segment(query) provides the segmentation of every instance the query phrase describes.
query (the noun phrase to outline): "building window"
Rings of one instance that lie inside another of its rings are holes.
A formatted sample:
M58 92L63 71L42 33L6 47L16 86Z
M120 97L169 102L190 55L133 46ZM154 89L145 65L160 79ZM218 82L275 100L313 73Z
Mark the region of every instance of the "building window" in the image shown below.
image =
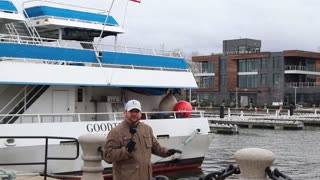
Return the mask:
M221 59L220 63L221 61L221 72L226 72L226 59Z
M273 59L273 68L277 69L280 68L280 63L281 57L279 56L274 56Z
M257 76L255 75L240 75L242 76L238 76L238 82L239 82L238 84L240 88L256 88L257 86Z
M221 84L222 86L226 86L226 77L227 76L223 75L221 77Z
M266 87L267 85L267 74L261 74L260 83L260 84L262 87Z
M214 100L214 95L213 93L205 92L198 92L197 95L198 102L202 104L203 105L209 105L211 101L212 104L213 103L215 99Z
M267 69L268 64L267 61L269 59L261 59L261 69Z
M241 72L257 72L256 65L257 59L241 59L243 60L239 60L238 63L238 68L239 66L238 71Z
M205 73L214 73L215 65L213 61L206 61L208 62L203 62L201 63L201 67L202 71L200 72Z
M280 74L276 73L274 74L273 75L273 84L275 85L279 85L280 81Z
M201 76L200 79L200 83L199 87L202 88L214 88L214 76Z

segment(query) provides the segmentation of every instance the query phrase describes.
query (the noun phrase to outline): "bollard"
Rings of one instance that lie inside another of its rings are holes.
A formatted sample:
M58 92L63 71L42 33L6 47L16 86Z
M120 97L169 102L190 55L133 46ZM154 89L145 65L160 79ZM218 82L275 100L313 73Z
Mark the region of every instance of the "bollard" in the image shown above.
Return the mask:
M269 109L267 109L267 114L269 114Z
M244 115L243 111L240 111L240 116L242 119Z
M81 146L83 153L82 157L83 161L82 171L83 171L82 177L81 180L103 180L102 172L104 168L102 166L101 162L102 158L100 153L97 150L99 146L103 146L105 142L106 137L104 135L100 134L84 134L79 137L79 142Z
M222 104L220 107L220 118L224 118L224 106Z
M251 179L258 180L268 180L265 170L266 168L271 166L274 160L275 160L273 152L272 152L268 150L257 148L243 148L245 149L238 150L234 155L236 161L239 165L239 166L241 173L239 180L247 180Z
M289 107L290 115L291 117L293 115L293 111L294 107L291 103Z
M231 115L231 111L229 107L228 110L228 116L230 120Z

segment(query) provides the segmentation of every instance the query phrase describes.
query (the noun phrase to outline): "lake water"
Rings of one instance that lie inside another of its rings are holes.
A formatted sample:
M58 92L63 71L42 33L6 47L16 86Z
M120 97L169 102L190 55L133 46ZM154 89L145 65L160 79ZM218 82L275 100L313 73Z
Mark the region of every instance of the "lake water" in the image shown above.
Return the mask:
M236 164L233 154L238 150L249 147L256 147L266 149L272 151L275 155L276 160L274 162L271 169L277 168L282 172L295 180L320 180L320 127L305 127L305 129L296 131L282 130L247 129L242 128L239 135L229 135L211 134L211 143L209 149L202 166L201 169L190 171L184 171L174 172L163 174L173 179L187 179L192 180L199 179L203 174L207 174L211 172L221 170L225 168L230 164ZM238 179L238 176L233 176L229 179Z

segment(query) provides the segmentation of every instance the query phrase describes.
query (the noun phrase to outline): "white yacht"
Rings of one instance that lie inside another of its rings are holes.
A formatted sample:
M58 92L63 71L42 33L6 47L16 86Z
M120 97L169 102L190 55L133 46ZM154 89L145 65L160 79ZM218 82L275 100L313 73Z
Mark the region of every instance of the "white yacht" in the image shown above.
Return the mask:
M172 94L183 89L192 89L198 87L186 61L179 52L131 47L104 44L94 41L94 37L105 37L114 36L116 40L118 35L125 32L114 18L104 10L57 3L43 0L21 1L0 0L0 7L0 161L1 167L8 167L26 172L53 174L67 174L81 172L82 161L81 156L77 156L78 147L75 141L80 135L88 133L100 133L105 135L123 119L124 103L131 99L137 99L142 103L144 114L144 122L148 124L153 128L155 136L164 147L181 149L183 153L166 158L152 157L154 171L162 171L200 167L209 146L208 131L210 131L208 122L201 112L194 111L181 115L181 111L174 111L176 100ZM104 163L105 172L110 172L112 165ZM53 160L44 157L53 157L71 159L75 160ZM72 141L63 138L74 138ZM41 162L47 162L45 167ZM46 149L46 137L48 145Z

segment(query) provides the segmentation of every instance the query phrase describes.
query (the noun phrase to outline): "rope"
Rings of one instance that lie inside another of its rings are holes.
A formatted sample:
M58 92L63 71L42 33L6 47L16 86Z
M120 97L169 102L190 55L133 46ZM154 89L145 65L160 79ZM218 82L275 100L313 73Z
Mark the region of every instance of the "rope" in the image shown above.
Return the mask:
M191 140L200 132L197 130L198 129L194 130L188 138L180 145L173 149L178 149L178 150L182 148L182 147L186 145L190 142L191 142ZM154 164L168 157L164 157L152 163L153 164ZM174 159L173 157L172 160Z
M16 178L16 174L13 172L9 172L5 170L1 169L0 170L0 178L6 178L8 180L14 180Z

